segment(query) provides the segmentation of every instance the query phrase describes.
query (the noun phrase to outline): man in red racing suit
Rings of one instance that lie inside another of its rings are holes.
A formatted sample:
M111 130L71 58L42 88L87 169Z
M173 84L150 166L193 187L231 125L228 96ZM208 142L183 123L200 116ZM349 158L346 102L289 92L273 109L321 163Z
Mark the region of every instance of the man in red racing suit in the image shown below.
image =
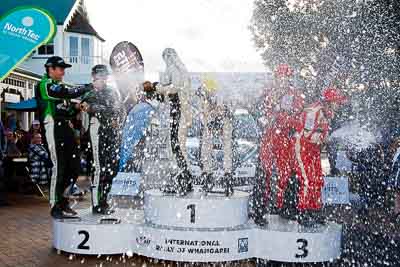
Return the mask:
M324 183L321 162L321 146L326 139L329 129L329 121L333 118L335 110L345 101L345 97L335 88L328 88L323 93L323 101L314 103L305 108L300 117L300 123L296 131L295 138L295 166L299 187L297 209L303 215L300 222L305 223L323 222L323 218L318 213L322 207L321 191L323 187Z
M299 127L299 119L304 103L304 96L297 90L286 84L284 79L292 75L291 71L282 73L282 69L284 65L280 65L275 73L275 77L277 78L278 86L273 89L268 90L265 102L265 115L268 122L262 138L260 153L260 158L261 164L265 173L266 185L265 191L267 201L270 197L270 183L273 169L275 166L278 176L277 209L283 209L284 196L290 177L294 175L295 171L294 166L294 149L295 139L294 137L295 129Z

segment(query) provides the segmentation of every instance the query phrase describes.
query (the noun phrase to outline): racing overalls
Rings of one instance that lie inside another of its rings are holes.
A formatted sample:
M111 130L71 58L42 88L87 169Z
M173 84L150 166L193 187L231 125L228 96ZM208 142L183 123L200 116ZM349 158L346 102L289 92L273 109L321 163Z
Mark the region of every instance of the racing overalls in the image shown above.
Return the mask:
M118 171L119 150L121 142L121 131L125 117L125 111L118 92L106 87L107 88L91 91L84 96L83 101L89 104L90 127L89 129L93 158L94 171L93 178L93 207L100 205L105 206L107 201L108 194L111 188L112 181Z
M68 201L64 196L64 192L67 187L75 182L79 174L80 164L80 159L77 145L71 120L76 116L78 112L73 103L71 103L71 99L79 97L91 89L86 86L69 88L61 82L52 79L45 73L36 90L36 97L38 105L38 111L42 128L45 132L45 143L50 154L53 164L50 188L50 203L52 206L57 205L68 205Z

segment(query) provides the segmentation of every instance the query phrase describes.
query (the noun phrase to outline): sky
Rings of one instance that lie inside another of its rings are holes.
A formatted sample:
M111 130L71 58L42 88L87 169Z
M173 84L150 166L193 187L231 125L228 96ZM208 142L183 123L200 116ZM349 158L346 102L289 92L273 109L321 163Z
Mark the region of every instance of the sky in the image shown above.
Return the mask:
M142 54L145 64L145 72L150 73L156 73L165 69L161 56L162 52L166 47L175 48L190 72L263 72L265 69L262 63L261 57L254 47L248 27L250 21L253 5L253 0L123 0L85 0L92 25L106 41L105 46L108 56L113 47L120 41L130 41L138 47Z

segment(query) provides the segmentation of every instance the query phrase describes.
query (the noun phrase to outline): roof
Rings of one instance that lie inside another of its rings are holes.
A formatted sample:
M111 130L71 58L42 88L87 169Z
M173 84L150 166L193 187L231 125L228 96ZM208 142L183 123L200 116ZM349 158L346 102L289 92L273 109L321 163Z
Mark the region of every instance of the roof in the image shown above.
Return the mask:
M20 67L16 67L18 68L15 68L13 72L19 74L27 75L28 76L32 78L35 78L40 80L42 77L42 75L31 71Z
M80 10L78 8L78 10L74 15L72 19L69 23L65 31L72 32L86 34L93 35L100 39L100 40L104 42L105 41L97 32L90 23L88 18L86 14Z
M19 6L28 6L26 5L36 6L44 9L50 12L54 17L58 25L62 25L64 24L72 10L77 0L56 0L58 1L50 0L6 0L1 2L0 9L0 16L10 10Z
M58 25L66 25L66 31L79 33L93 35L100 39L101 41L105 41L97 32L90 23L83 0L38 0L5 0L6 1L0 5L0 16L5 13L14 8L21 6L36 6L46 10L50 12L54 17ZM0 0L3 2L4 0Z

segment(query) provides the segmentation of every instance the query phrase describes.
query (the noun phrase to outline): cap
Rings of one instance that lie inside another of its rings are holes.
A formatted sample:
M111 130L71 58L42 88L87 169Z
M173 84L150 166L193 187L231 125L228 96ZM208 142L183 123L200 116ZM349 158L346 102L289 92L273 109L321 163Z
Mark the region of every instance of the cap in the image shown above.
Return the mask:
M33 120L32 123L32 125L40 125L40 121L38 120Z
M323 92L322 96L324 101L333 103L344 104L347 100L346 96L345 96L337 89L333 87L326 88Z
M214 92L218 91L218 84L216 80L211 77L204 77L203 82L203 86L205 91L209 93L216 93Z
M43 66L48 67L54 67L69 68L73 66L71 65L66 63L63 58L62 58L58 56L53 56L49 58L48 59L45 65Z
M110 74L106 65L100 64L96 65L92 68L92 75L102 75L106 76Z

